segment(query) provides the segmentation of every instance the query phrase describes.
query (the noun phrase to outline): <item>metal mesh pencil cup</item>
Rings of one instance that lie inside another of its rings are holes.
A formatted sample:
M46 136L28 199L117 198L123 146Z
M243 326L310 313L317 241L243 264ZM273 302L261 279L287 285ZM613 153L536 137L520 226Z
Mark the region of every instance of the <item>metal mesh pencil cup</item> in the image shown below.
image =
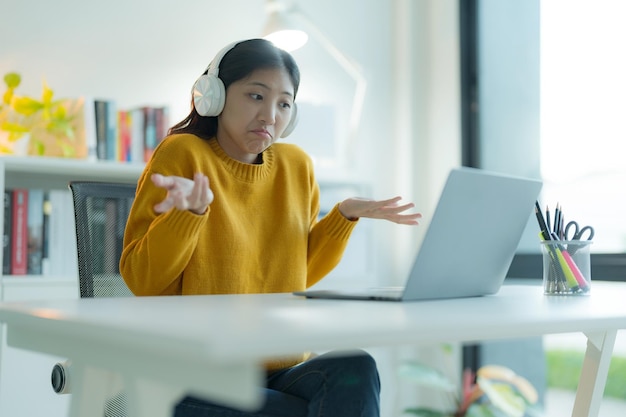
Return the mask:
M589 295L591 287L591 272L590 249L592 241L588 240L577 240L567 241L549 240L551 241L541 241L543 265L543 284L544 294L549 295Z

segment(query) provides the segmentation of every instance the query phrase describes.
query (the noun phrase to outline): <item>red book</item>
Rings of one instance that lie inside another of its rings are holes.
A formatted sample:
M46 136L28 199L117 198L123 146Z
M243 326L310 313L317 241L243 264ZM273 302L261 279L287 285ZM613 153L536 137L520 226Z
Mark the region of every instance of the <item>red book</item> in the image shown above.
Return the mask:
M124 110L118 110L118 150L119 152L117 161L121 161L126 162L130 161L131 134L130 129L129 118L128 116L129 112Z
M12 246L11 271L11 275L25 275L27 271L28 237L28 230L27 226L28 216L28 189L15 189L13 192L13 203L12 232L11 242Z

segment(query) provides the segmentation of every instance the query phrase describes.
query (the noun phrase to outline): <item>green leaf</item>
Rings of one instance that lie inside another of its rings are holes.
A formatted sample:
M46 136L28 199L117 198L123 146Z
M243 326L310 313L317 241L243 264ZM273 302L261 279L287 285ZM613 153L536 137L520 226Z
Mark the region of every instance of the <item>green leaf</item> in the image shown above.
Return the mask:
M73 146L72 146L65 144L60 144L61 150L62 148L62 153L64 157L75 157L76 155L76 148Z
M28 128L20 124L3 121L0 125L0 130L1 130L13 133L26 133L30 130Z
M446 413L439 411L421 407L416 408L408 408L403 411L408 414L412 414L421 417L452 417L452 414Z
M10 88L3 94L3 98L2 100L3 104L8 105L10 105L14 93L14 89Z
M17 73L13 72L12 73L8 73L4 76L4 80L6 84L9 89L13 89L20 85L21 80L21 76Z
M51 133L59 135L70 136L73 138L73 129L70 121L62 119L51 119L46 125L46 130Z
M442 373L435 369L417 362L410 362L401 366L398 371L399 376L406 378L420 385L440 389L449 392L456 392L457 387L448 380Z
M488 404L472 404L468 409L464 417L494 417L497 415L491 409Z
M56 119L69 120L67 117L67 112L68 114L66 107L61 104L57 103L53 103L49 106L52 108L52 118Z
M42 102L46 105L50 106L52 104L53 90L50 89L48 85L44 82L43 86L42 95Z
M35 155L42 156L45 154L45 146L41 141L37 140L33 143Z
M27 116L31 115L39 111L44 107L42 103L38 101L28 97L15 97L13 100L12 105L16 112Z

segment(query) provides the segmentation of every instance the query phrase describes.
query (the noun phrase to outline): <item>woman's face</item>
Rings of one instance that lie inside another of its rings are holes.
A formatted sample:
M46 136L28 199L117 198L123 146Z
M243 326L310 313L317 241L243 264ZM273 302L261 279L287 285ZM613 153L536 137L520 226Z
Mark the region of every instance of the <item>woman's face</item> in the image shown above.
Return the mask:
M294 103L294 87L288 74L284 69L262 69L254 71L249 77L232 83L227 89L224 109L218 117L217 139L224 151L232 158L245 163L256 163L259 155L278 139L287 126L291 116Z

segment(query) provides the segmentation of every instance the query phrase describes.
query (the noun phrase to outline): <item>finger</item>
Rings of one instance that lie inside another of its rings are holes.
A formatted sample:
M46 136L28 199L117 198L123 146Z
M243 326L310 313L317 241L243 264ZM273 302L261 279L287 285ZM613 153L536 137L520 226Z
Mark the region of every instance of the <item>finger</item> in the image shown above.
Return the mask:
M194 183L190 197L190 202L191 206L196 208L208 205L207 201L208 195L208 179L205 175L197 172L194 176Z
M154 184L158 187L163 188L167 188L167 187L172 185L173 181L169 178L162 175L162 174L155 173L151 175L151 179Z
M203 204L207 206L211 204L213 200L213 195L212 191L209 186L209 181L208 177L204 176L203 175L202 185L201 183L201 188L202 194L201 192L200 200Z
M173 199L173 203L176 208L180 210L188 210L190 205L189 204L187 196L182 190L172 190L174 191L170 191L169 196Z
M193 179L188 182L189 188L187 193L181 193L181 197L184 201L177 203L177 208L189 210L200 215L205 212L210 202L208 200L208 194L210 190L208 190L208 179L203 173L195 173Z
M420 213L414 213L416 214L403 215L393 216L393 217L386 219L388 220L398 224L409 225L417 225L419 224L418 220L422 217Z
M384 207L383 210L393 213L400 213L413 208L416 206L412 203L406 203L408 204L392 206Z
M382 207L391 206L391 207L396 206L398 202L403 198L399 196L394 197L389 199L376 201L372 201L374 208L378 208Z
M153 206L154 211L159 214L165 213L173 207L173 202L169 199L167 199Z

